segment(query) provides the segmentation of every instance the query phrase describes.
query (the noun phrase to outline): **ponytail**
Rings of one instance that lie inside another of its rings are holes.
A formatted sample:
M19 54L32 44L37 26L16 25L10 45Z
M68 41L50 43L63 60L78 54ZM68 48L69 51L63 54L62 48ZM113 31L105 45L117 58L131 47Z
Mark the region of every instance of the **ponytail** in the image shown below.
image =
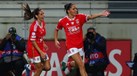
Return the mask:
M22 4L22 7L25 12L24 13L24 20L28 20L32 19L34 15L33 12L31 12L29 5L27 3L23 3L25 4Z

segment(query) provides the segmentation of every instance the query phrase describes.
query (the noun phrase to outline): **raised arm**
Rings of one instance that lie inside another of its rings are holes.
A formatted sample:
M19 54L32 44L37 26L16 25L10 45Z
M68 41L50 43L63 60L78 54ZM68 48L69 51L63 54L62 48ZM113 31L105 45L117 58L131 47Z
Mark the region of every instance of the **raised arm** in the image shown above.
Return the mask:
M105 16L107 16L111 13L109 11L105 10L101 12L96 14L92 14L87 17L88 21L90 19L94 19L98 17Z

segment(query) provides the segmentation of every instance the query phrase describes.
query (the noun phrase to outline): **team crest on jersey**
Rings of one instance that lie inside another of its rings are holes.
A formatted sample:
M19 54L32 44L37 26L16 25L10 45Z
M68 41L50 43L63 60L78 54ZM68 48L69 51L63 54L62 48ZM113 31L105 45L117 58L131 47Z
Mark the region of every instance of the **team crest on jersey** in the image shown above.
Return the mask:
M74 25L74 22L71 22L72 25Z
M65 25L68 26L70 24L68 23Z

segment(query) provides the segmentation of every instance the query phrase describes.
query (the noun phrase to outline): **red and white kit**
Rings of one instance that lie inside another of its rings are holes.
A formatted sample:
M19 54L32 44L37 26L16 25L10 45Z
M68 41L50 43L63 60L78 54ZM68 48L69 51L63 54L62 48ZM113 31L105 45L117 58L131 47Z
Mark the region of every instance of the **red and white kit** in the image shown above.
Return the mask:
M33 46L31 41L36 41L37 44L42 51L46 53L46 50L44 48L44 44L43 46L44 41L43 37L46 35L46 31L45 27L46 25L44 21L42 21L41 26L40 26L36 20L31 24L30 28L30 32L28 41L27 45L28 43L27 47L28 55L30 58L36 57L41 55L38 53L38 52Z
M83 24L87 21L87 15L83 14L78 14L72 19L68 18L68 16L63 17L65 18L60 19L60 20L56 28L57 30L61 30L63 27L66 35L66 46L69 51L67 52L70 53L75 52L73 53L78 52L74 50L70 50L73 48L77 49L81 49L83 46L83 35L82 28Z

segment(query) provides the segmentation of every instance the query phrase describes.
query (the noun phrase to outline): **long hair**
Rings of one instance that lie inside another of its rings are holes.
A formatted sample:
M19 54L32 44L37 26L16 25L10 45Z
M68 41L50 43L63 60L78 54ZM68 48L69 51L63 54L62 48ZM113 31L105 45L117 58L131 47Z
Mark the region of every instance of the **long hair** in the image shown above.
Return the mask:
M23 10L25 11L24 16L24 20L29 20L34 17L34 19L36 19L37 21L36 15L38 15L40 10L43 10L39 8L34 9L32 13L29 6L27 3L24 3L22 6Z
M25 11L24 14L24 20L31 20L29 19L33 18L33 14L30 9L29 5L27 3L23 3L22 6L23 10Z

